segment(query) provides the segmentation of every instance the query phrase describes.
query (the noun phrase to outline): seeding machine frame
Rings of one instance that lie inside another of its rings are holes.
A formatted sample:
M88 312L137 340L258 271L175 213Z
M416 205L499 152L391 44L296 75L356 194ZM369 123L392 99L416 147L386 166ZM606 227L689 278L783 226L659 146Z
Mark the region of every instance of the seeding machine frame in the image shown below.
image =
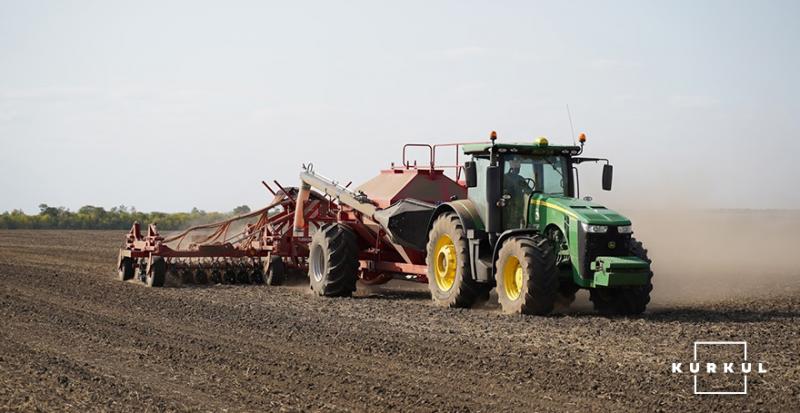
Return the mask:
M283 283L288 273L307 273L311 235L327 223L337 222L347 225L357 234L363 250L359 254L359 279L366 284L382 284L397 276L408 280L427 282L424 254L390 241L387 233L371 216L378 204L361 193L349 190L351 183L344 185L314 172L313 164L303 165L302 188L286 187L274 180L275 190L265 181L261 182L274 197L273 202L261 209L218 222L191 227L177 234L165 237L159 231L156 223L149 224L145 235L139 222L134 222L120 250L117 262L118 278L123 281L135 278L151 287L163 287L169 273L184 283L268 284L275 285ZM459 154L461 146L472 142L439 144L412 143L403 145L402 165L391 164L388 174L405 173L444 177L444 170L450 170L460 185L463 168ZM436 156L441 148L455 148L454 164L436 164ZM428 162L422 163L410 159L408 152L411 148L427 148ZM256 220L232 231L236 223ZM306 181L310 178L314 180L311 186Z

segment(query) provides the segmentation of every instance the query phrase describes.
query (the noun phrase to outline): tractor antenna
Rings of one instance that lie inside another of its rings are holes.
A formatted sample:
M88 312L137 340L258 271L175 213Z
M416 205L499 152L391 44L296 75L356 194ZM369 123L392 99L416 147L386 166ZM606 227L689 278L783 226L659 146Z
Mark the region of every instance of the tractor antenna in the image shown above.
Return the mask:
M571 136L573 140L573 145L577 147L575 140L575 135L573 123L569 106L567 103L566 107L569 121L571 130Z

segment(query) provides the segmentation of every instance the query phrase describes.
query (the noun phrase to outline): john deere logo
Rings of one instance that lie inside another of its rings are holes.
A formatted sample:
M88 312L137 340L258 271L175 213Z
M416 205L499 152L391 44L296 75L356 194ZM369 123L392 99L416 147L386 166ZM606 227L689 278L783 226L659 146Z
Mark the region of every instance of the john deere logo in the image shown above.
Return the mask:
M608 248L611 249L615 249L616 247L616 243L614 241L610 241L608 244Z

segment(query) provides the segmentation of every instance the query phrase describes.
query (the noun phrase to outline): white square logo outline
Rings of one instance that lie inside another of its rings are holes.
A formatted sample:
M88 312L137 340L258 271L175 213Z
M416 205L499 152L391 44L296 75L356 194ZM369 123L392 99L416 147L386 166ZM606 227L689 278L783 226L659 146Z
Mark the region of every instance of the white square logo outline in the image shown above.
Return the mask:
M697 351L698 345L739 345L743 346L743 362L747 361L747 341L695 341L693 345L693 360L697 363ZM743 374L744 383L743 384L743 391L735 392L737 391L698 391L698 383L697 376L695 373L693 376L694 388L693 386L694 394L699 395L705 394L712 395L747 395L747 374Z

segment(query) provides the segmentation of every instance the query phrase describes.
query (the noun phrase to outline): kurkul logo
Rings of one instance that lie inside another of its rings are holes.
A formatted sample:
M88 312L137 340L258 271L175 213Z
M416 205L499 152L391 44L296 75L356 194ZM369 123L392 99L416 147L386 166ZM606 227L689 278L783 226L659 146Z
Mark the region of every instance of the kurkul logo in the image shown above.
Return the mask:
M673 362L671 368L672 374L682 374L687 373L693 375L693 394L708 394L743 395L748 393L748 375L768 373L764 362L752 362L748 360L748 346L746 341L695 341L693 347L693 361L688 363ZM726 377L724 384L714 383L714 379L722 376ZM741 376L741 380L731 379L732 376ZM731 359L735 353L737 359ZM701 380L705 385L700 384ZM702 351L703 356L699 356ZM712 388L708 389L709 384Z

